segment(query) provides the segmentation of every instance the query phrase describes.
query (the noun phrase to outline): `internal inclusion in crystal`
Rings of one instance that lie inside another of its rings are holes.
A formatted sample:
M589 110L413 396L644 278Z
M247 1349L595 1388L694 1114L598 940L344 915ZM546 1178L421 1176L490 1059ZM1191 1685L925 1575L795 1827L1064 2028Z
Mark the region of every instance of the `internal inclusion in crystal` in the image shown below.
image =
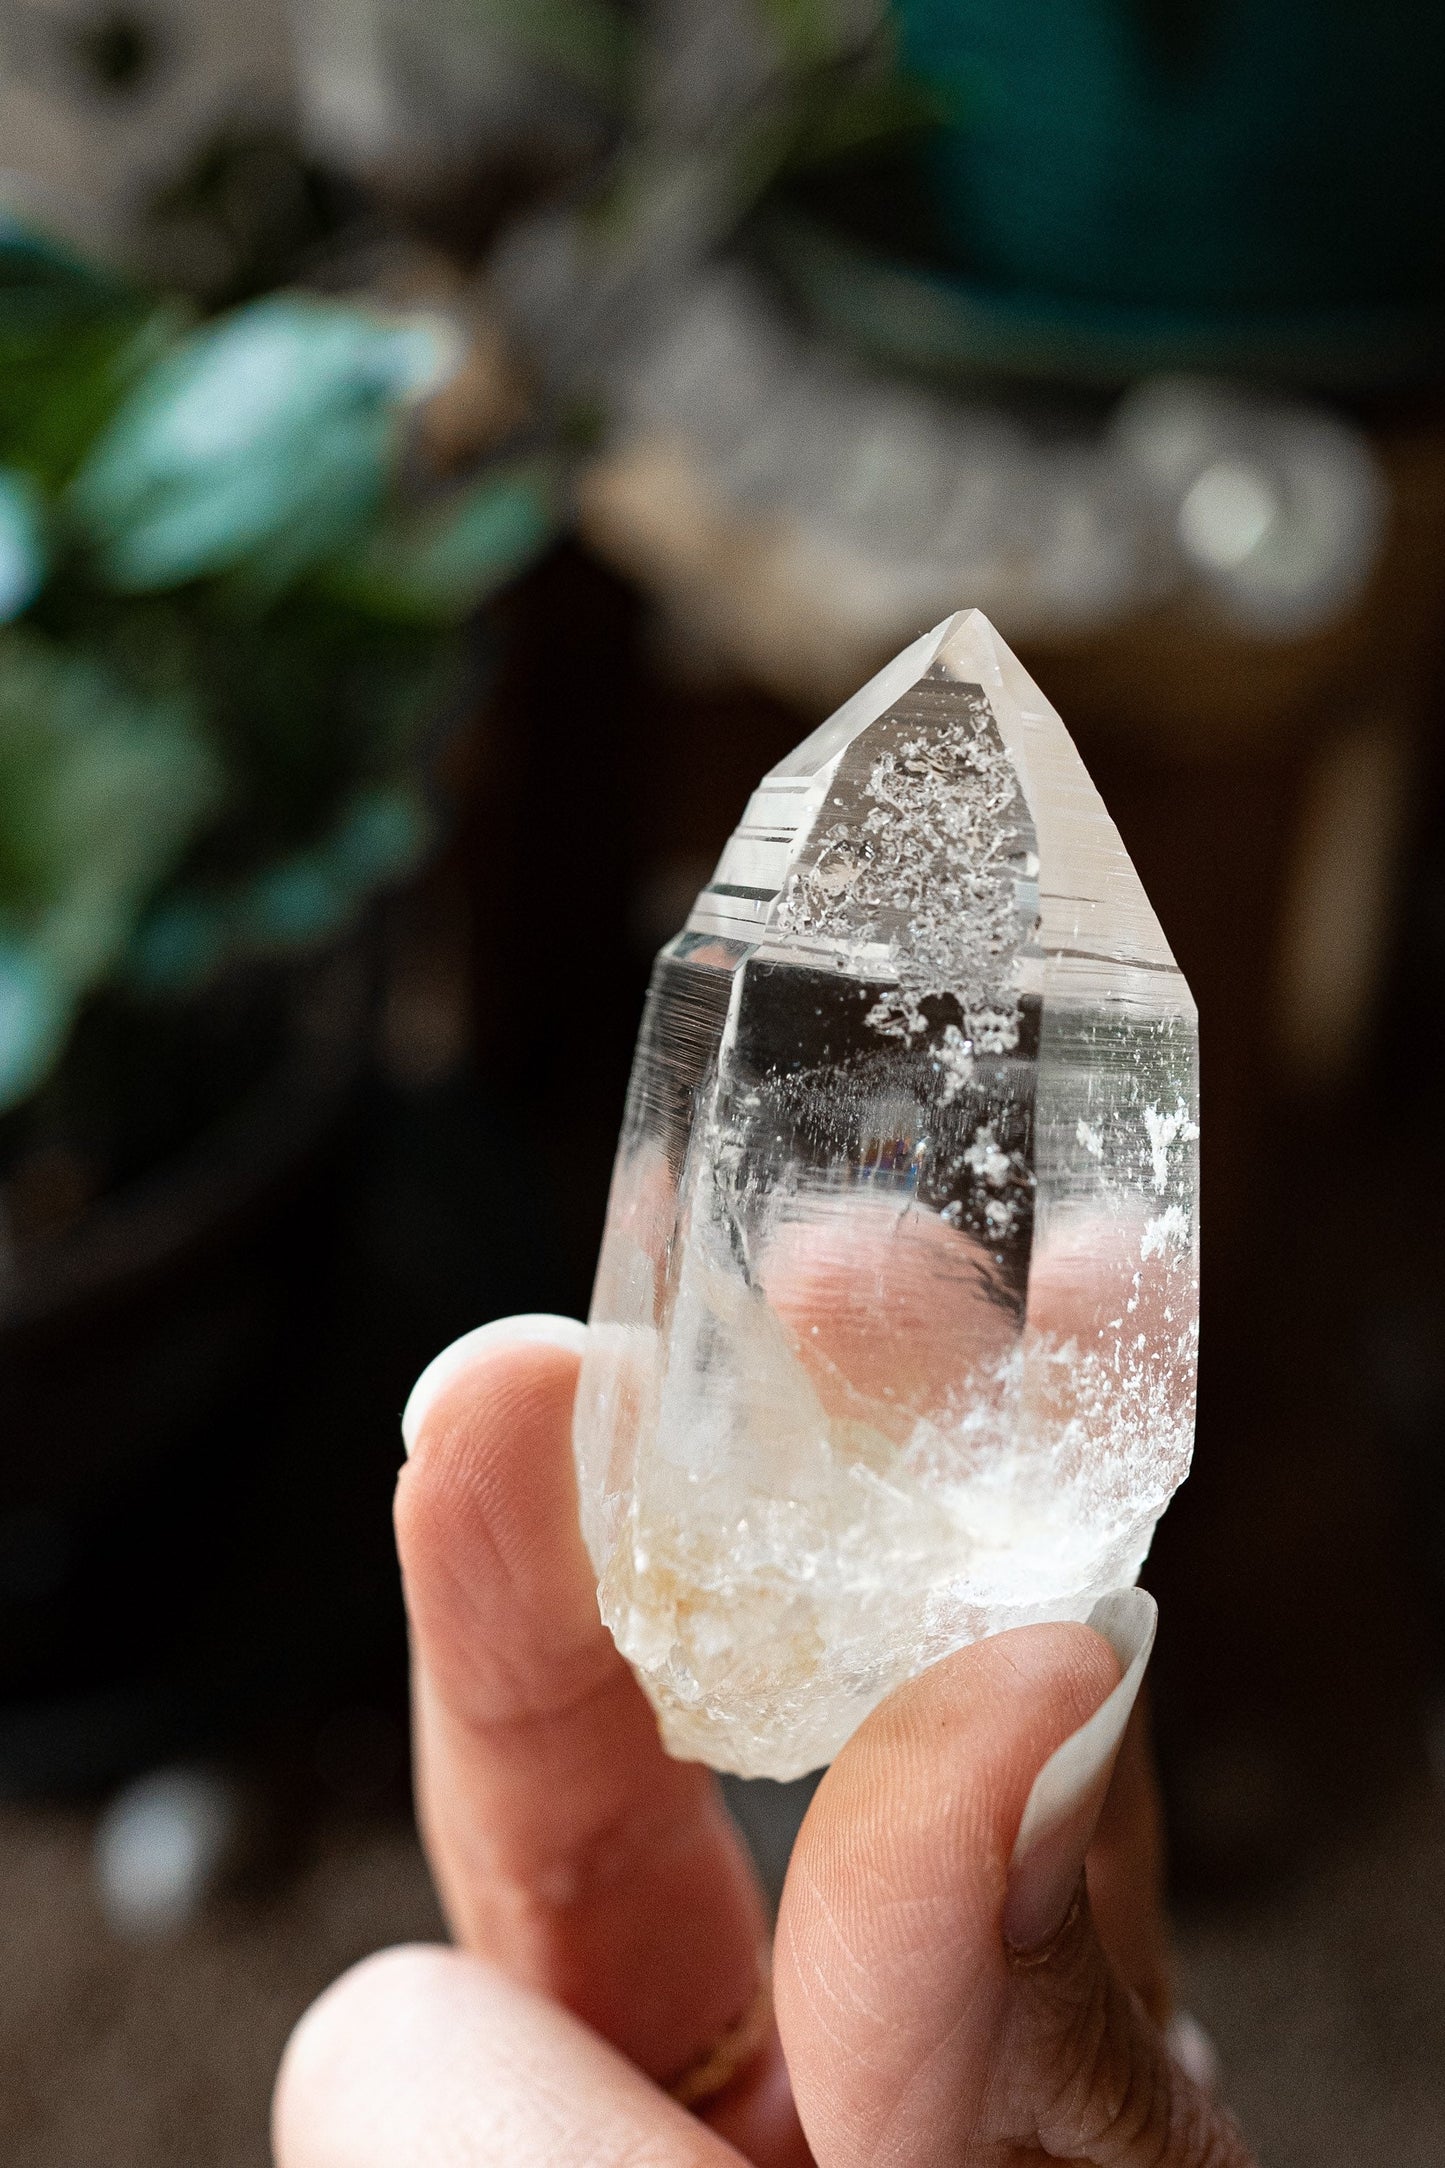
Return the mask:
M608 1213L574 1429L584 1525L606 1620L654 1702L670 1749L745 1774L789 1777L827 1761L889 1689L963 1642L1028 1620L1085 1616L1100 1593L1133 1580L1191 1452L1197 1315L1195 1010L1131 865L1061 722L984 619L966 612L914 645L763 781L685 929L658 957L643 1021Z

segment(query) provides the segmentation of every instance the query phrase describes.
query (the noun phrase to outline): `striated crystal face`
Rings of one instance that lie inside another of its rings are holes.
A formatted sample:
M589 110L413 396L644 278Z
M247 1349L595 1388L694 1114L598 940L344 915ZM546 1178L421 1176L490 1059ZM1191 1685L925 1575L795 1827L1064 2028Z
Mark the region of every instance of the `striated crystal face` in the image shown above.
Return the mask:
M583 1520L607 1622L653 1700L670 1750L743 1774L788 1778L827 1761L890 1688L958 1645L1026 1621L1085 1616L1100 1593L1133 1580L1191 1454L1197 1331L1196 1011L1131 864L1060 720L980 613L964 612L915 643L764 779L682 933L659 955L643 1020L609 1206L574 1426Z

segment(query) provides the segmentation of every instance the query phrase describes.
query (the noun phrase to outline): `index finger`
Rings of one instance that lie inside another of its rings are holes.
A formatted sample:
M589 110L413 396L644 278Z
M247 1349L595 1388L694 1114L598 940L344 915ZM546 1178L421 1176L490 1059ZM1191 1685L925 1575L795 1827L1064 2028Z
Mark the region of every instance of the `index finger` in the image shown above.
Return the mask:
M553 1319L504 1321L460 1343L425 1376L407 1413L414 1448L399 1482L395 1518L414 1647L417 1805L429 1856L457 1939L568 2005L651 2075L670 2083L708 2054L757 2005L767 1927L757 1886L708 1772L664 1754L649 1706L599 1618L594 1577L578 1529L569 1429L583 1327Z

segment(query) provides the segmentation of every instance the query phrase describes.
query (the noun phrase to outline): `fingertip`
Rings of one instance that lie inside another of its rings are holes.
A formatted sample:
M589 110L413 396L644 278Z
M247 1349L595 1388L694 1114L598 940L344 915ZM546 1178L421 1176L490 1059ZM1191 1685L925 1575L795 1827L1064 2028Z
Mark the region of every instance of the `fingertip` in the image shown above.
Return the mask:
M439 1946L414 1944L388 1948L365 1957L332 1982L301 2016L286 2042L273 2089L271 2116L273 2151L278 2168L292 2168L333 2156L336 2119L357 2099L358 2081L377 2068L378 2058L397 2051L409 2028L409 2017L419 2004L445 1990L462 1959L455 1951Z
M861 1725L819 1785L796 1844L779 1914L779 2010L790 2006L798 1966L811 1973L824 1963L819 1947L838 1938L866 1946L878 1930L877 1893L883 1886L950 1922L932 1956L946 1978L968 1945L1002 1960L996 1925L1009 1862L1031 1787L1047 1760L1107 1699L1119 1680L1119 1661L1103 1636L1080 1622L1053 1622L1014 1629L959 1649L895 1691Z
M506 1676L543 1678L559 1661L565 1665L558 1692L576 1688L574 1657L590 1680L612 1646L598 1615L595 1576L582 1543L570 1438L571 1410L585 1328L573 1320L543 1315L499 1320L461 1338L427 1366L407 1406L412 1449L398 1482L392 1514L416 1656L446 1700L473 1711L480 1680L500 1691Z
M463 1952L416 1946L386 1951L357 1965L314 2004L295 2032L276 2091L272 2130L276 2168L434 2168L441 2162L552 2168L561 2161L682 2168L740 2168L737 2155L551 1997L528 1988L491 1961Z
M587 1347L588 1327L579 1320L548 1313L531 1313L495 1319L460 1336L431 1360L417 1378L402 1413L401 1426L404 1449L409 1457L431 1412L455 1383L496 1351L517 1346L549 1346L580 1357Z
M950 1763L972 1793L987 1770L994 1790L1026 1767L1031 1782L1041 1742L1047 1753L1089 1716L1115 1686L1123 1666L1113 1638L1091 1620L1033 1624L993 1635L953 1652L899 1688L872 1713L844 1749L822 1786L819 1797L852 1762L868 1763L870 1783L924 1760L939 1773Z
M1120 1661L1108 1637L1073 1620L1018 1627L956 1651L898 1690L859 1729L821 1784L795 1847L780 1912L774 1974L780 2025L802 2117L816 2152L859 2160L899 2127L913 2133L921 2159L924 2131L968 2124L989 2089L995 2045L1016 1989L1000 1927L1011 1859L1030 1792L1042 1768L1093 1716L1119 1684Z

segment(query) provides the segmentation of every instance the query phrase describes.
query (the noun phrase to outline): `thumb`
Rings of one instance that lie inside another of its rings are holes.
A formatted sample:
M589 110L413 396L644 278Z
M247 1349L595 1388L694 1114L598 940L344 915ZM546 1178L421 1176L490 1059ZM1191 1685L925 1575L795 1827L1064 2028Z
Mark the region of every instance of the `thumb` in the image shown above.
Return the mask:
M796 1845L783 1896L775 1955L775 2003L799 2112L819 2167L1010 2168L1051 2160L1108 2164L1108 2168L1250 2168L1250 2157L1231 2121L1177 2068L1141 2002L1116 1976L1093 1924L1083 1867L1152 1643L1155 1607L1142 1591L1122 1591L1096 1608L1091 1628L1065 1624L1018 1629L959 1652L891 1697L857 1733L820 1786Z

